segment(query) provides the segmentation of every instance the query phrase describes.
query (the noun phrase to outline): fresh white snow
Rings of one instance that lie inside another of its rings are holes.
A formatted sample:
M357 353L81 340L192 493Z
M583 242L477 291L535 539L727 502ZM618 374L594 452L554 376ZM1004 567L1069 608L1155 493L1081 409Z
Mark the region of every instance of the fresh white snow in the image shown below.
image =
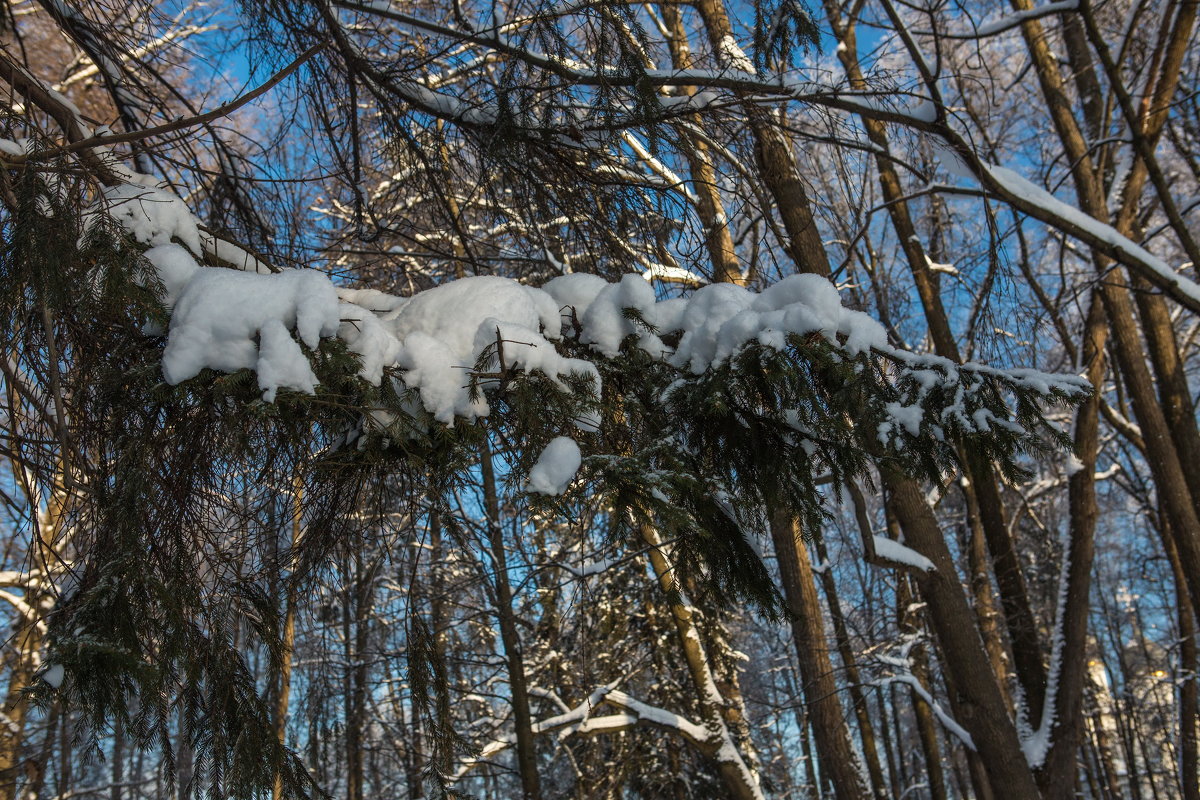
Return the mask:
M926 572L931 572L935 570L935 565L925 556L894 540L876 535L873 539L873 545L877 556L891 562L911 566Z
M550 496L559 496L564 492L574 478L582 463L581 452L576 442L569 437L561 436L552 440L543 451L529 474L527 487L530 492Z

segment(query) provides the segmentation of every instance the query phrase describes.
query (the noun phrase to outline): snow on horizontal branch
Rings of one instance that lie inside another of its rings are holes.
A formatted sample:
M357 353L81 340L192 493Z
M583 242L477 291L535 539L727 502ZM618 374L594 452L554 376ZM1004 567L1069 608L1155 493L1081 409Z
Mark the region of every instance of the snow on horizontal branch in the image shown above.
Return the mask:
M935 571L935 565L926 557L897 541L876 535L872 537L872 543L875 551L875 555L883 560L915 568L922 571L931 572Z
M144 180L108 189L100 208L147 248L146 257L157 270L171 316L163 362L164 376L173 385L194 377L206 368L227 373L247 368L255 373L265 401L273 401L281 388L312 394L320 383L309 359L325 339L339 338L360 360L359 377L376 386L391 379L398 393L412 391L431 418L445 425L489 415L488 390L503 385L515 373L541 373L563 392L601 392L599 361L624 358L624 348L632 346L674 370L680 380L689 381L728 364L749 346L790 353L798 338L823 341L849 359L870 354L893 387L893 401L881 405L880 443L902 445L897 436L943 438L947 429L979 434L1000 430L1019 436L1027 433L1001 408L983 406L979 400L994 384L1058 400L1082 396L1090 389L1083 379L1025 369L1002 370L903 351L890 346L883 327L869 315L844 307L835 286L817 275L792 275L759 292L731 284L707 284L683 298L659 300L652 284L633 272L615 283L587 274L560 275L539 289L496 276L462 277L402 299L372 290L338 290L327 276L314 270L286 270L265 275L202 265L196 259L203 247L194 218L175 194L143 176ZM594 430L594 420L582 420L579 427Z

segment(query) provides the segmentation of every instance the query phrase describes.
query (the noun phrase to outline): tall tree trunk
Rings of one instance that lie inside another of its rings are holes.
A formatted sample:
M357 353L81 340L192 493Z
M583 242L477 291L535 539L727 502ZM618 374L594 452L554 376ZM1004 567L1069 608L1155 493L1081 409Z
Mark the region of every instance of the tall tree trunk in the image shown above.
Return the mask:
M643 524L638 528L648 548L648 557L661 589L671 600L671 612L683 653L706 727L714 733L711 746L705 754L716 761L719 773L729 796L735 800L761 800L763 796L752 754L744 754L739 747L733 732L745 727L744 713L738 704L730 702L719 692L710 660L697 625L697 611L688 602L685 589L678 582L669 552L658 532L650 524Z
M954 708L959 722L970 735L993 786L1004 786L1008 798L1039 798L1039 791L1020 745L1016 729L1006 710L1003 696L992 673L986 650L975 626L962 624L973 616L962 589L952 557L935 518L918 486L911 480L882 465L881 474L907 545L928 558L936 568L916 576L922 595L928 606L930 622L940 646L947 672L953 676Z
M21 753L24 742L24 727L29 708L29 697L25 690L31 685L40 666L45 633L45 618L53 604L55 596L50 576L53 569L59 566L58 550L69 499L63 488L53 487L44 509L39 509L37 497L29 497L30 505L35 511L35 534L27 560L40 574L23 587L23 605L16 607L16 629L6 647L8 654L5 663L8 674L8 684L0 714L5 715L0 730L0 800L14 800L21 771ZM65 478L61 471L58 476Z
M783 508L771 511L769 523L800 668L800 673L822 771L830 777L839 800L869 797L862 781L850 740L829 654L829 646L825 635L823 614L816 592L811 566L798 522L793 514Z
M829 275L828 259L807 192L798 170L791 143L781 130L773 111L753 98L745 98L743 108L753 143L755 163L759 176L774 202L787 237L780 244L800 271ZM753 66L734 50L736 41L723 0L697 0L695 6L703 22L713 51L718 54L723 67L753 72Z
M365 796L365 751L363 737L367 721L367 695L368 661L367 654L370 638L378 560L364 564L361 551L355 550L351 583L347 591L343 628L346 657L344 687L346 746L346 774L347 796L350 800L362 800Z
M522 646L513 609L513 596L509 580L497 489L490 447L485 442L481 447L481 467L487 528L495 578L497 620L506 656L517 747L517 757L523 800L540 800L541 794L535 739L533 731Z
M989 555L982 523L979 516L977 499L968 477L962 487L963 500L967 510L967 539L966 550L970 575L970 586L978 625L1001 691L1010 710L1014 709L1007 679L1011 672L1008 667L1009 655L1003 636L1004 614L996 605L989 564Z
M276 682L275 701L273 712L276 741L282 746L286 745L286 729L291 687L295 626L295 599L289 583L284 596L284 621L282 634L280 667ZM293 509L290 534L290 547L294 549L301 538L301 515L303 484L298 475L293 482ZM282 772L277 770L272 791L272 800L281 800L283 792L283 779Z
M939 750L936 726L930 704L911 686L909 692L921 746L926 766L926 780L932 800L946 800L945 777ZM913 597L907 576L898 575L896 589L896 604L898 630L905 635L916 635L922 628L913 606ZM910 655L913 676L932 697L928 656L923 646L917 644Z
M877 716L880 722L879 729L887 763L889 784L894 795L900 785L895 753L894 738L892 727L883 698L883 689L877 686L872 693L874 697L877 711Z
M1049 726L1050 745L1039 771L1039 781L1047 797L1065 796L1075 789L1079 749L1084 732L1083 700L1087 677L1087 632L1096 520L1098 514L1094 476L1099 448L1099 414L1100 388L1079 406L1076 414L1073 443L1078 462L1068 484L1069 525L1060 578L1061 587L1052 658L1054 697L1048 698L1046 718L1037 721L1040 729ZM1100 387L1104 379L1106 327L1100 299L1093 295L1085 326L1082 354L1083 367L1093 386Z
M704 231L705 244L712 267L715 282L743 283L743 279L734 248L728 220L717 184L717 177L707 145L701 136L696 135L694 131L703 129L703 118L697 113L688 117L688 126L676 126L689 167L692 188L696 197L695 208ZM692 69L694 65L680 8L670 4L660 6L664 22L670 34L668 41L673 68L677 70ZM689 94L695 94L694 86L684 89Z
M771 530L801 669L804 692L810 706L809 716L823 775L831 781L839 798L867 798L867 793L856 764L832 670L819 601L807 551L793 516L786 509L768 509ZM744 105L752 133L759 172L784 221L788 240L783 244L801 272L830 276L829 264L788 141L758 105L750 101ZM733 38L726 11L721 0L701 0L697 6L715 51L724 54ZM742 283L740 271L719 270L718 280ZM663 13L681 32L682 22L677 10ZM873 777L883 782L875 752ZM685 53L672 56L683 63Z
M123 722L119 718L114 722L113 737L113 745L111 754L111 777L110 800L121 800L124 781L125 735Z
M181 708L178 715L178 731L175 737L175 756L177 767L175 785L175 800L189 800L193 797L192 786L194 771L194 754L184 725L185 711ZM69 783L69 778L63 782Z
M43 638L39 620L18 613L17 629L8 645L9 656L5 664L8 677L8 686L3 705L0 710L6 717L0 727L0 800L15 800L22 771L21 753L24 742L24 727L29 708L29 699L24 690L31 684L40 662L40 652Z
M1178 700L1179 722L1178 753L1178 774L1184 800L1200 800L1200 755L1198 745L1198 727L1200 723L1200 699L1198 691L1197 623L1187 599L1186 577L1172 538L1168 535L1163 535L1164 547L1171 565L1175 587L1177 622L1180 645L1178 667Z
M836 646L845 671L847 688L858 725L863 755L871 782L873 795L877 798L886 798L890 794L879 757L874 728L864 694L858 664L850 644L850 640L833 576L827 568L818 574L824 592L834 632ZM828 564L828 557L823 537L819 534L812 536L818 557L822 563Z

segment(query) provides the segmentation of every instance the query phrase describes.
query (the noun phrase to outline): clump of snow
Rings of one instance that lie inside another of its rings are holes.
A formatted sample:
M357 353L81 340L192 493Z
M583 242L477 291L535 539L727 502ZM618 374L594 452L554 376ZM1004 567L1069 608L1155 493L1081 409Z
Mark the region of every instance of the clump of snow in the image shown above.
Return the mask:
M488 414L488 405L482 397L471 398L469 372L486 349L493 348L495 357L502 356L505 369L538 370L557 382L567 374L590 375L599 389L599 374L590 362L560 356L550 340L561 338L561 320L558 302L548 293L505 278L484 276L459 279L422 292L382 317L402 346L395 363L405 371L403 383L419 391L424 408L439 422L451 424L455 417L472 418Z
M177 244L169 242L152 247L145 252L145 257L153 264L165 290L164 302L168 309L173 308L184 288L201 268L192 255L184 248Z
M591 362L563 357L539 332L521 324L504 322L495 318L488 318L477 328L473 351L478 354L490 347L503 345L504 368L523 370L527 372L538 371L555 381L560 387L565 388L560 378L569 374L589 376L599 385L600 378L598 371ZM497 359L500 354L497 348Z
M51 663L47 668L40 676L42 680L55 689L59 689L61 686L65 677L65 670L63 664Z
M105 211L139 242L151 245L166 245L176 238L198 255L202 250L197 220L183 201L168 189L134 184L120 184L103 189Z
M530 472L527 484L528 491L549 496L560 496L574 478L582 463L581 451L575 441L568 437L560 436L552 440L543 451Z
M163 358L163 371L168 383L175 384L197 375L205 367L227 372L248 368L255 370L264 400L272 403L279 387L312 393L318 381L305 355L289 332L294 327L302 343L315 350L321 337L334 335L339 329L339 305L335 290L328 278L319 272L291 270L269 276L216 268L200 269L181 292L171 320L168 342Z
M528 287L509 279L492 276L479 276L455 280L418 293L385 318L391 321L394 333L402 340L414 330L436 336L455 352L469 352L480 324L490 318L523 324L533 329L543 326L551 338L558 338L559 312L554 300L544 292Z
M894 402L886 403L885 409L891 420L905 429L908 434L915 437L919 435L921 423L924 416L924 408L918 403L907 406Z
M360 375L377 387L381 382L384 368L396 363L401 347L398 340L376 314L358 305L342 301L338 307L340 322L337 336L346 343L350 350L361 357Z
M677 349L671 359L674 364L698 374L724 361L753 339L770 346L782 348L785 342L784 334L820 333L833 343L839 344L838 335L844 335L846 340L842 347L853 354L875 347L887 347L886 334L882 326L866 314L844 308L836 288L826 279L816 275L803 274L789 276L757 295L743 288L727 284L715 284L697 290L680 316L680 327L684 332Z
M638 335L640 347L655 357L662 357L669 351L659 337L627 317L627 309L635 312L651 325L666 327L656 312L656 300L654 288L638 275L624 275L620 282L605 286L594 298L581 318L583 329L582 341L593 346L596 350L609 357L616 356L623 341L630 335Z
M562 311L565 319L569 319L571 309L580 320L600 292L610 285L603 277L585 273L572 273L556 277L545 284L541 289L552 297Z
M401 297L373 289L352 289L339 287L337 291L339 298L346 303L356 305L364 309L380 314L395 311L408 302L409 298Z
M681 317L680 326L684 331L672 360L674 364L698 374L704 372L717 358L717 348L723 326L749 308L755 296L743 287L726 283L720 283L703 287L692 295Z

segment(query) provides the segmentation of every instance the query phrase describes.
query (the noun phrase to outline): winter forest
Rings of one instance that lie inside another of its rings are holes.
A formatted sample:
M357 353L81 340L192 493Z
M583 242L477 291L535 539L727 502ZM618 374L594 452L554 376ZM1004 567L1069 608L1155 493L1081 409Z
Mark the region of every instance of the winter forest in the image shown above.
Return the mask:
M1200 48L1194 0L1 0L0 22L0 800L267 798L550 800L949 800L1200 800L1196 630L1200 598Z

